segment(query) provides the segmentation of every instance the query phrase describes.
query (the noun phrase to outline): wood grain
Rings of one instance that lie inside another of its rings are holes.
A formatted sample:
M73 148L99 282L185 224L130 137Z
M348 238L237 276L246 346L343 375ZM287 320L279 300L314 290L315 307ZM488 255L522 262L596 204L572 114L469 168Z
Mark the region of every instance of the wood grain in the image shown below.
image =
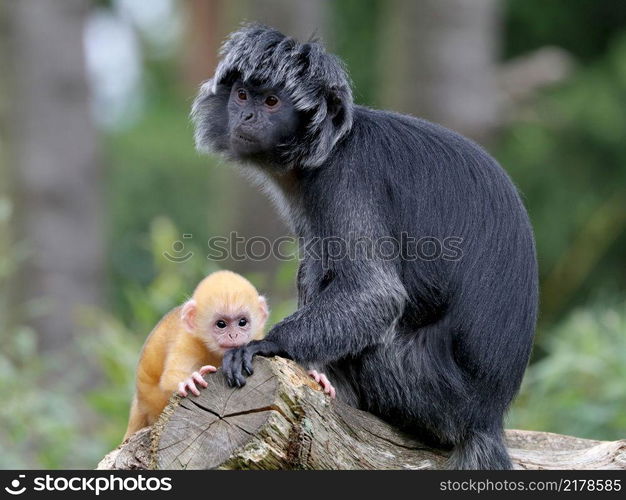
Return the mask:
M175 394L153 428L141 430L103 459L97 468L110 470L135 469L436 469L444 466L448 454L423 445L372 415L339 402L330 400L297 364L281 358L256 358L255 372L243 389L231 389L220 372L204 376L209 384L199 397L181 398ZM626 469L626 440L611 442L596 441L556 434L530 431L508 430L506 436L510 454L517 469Z

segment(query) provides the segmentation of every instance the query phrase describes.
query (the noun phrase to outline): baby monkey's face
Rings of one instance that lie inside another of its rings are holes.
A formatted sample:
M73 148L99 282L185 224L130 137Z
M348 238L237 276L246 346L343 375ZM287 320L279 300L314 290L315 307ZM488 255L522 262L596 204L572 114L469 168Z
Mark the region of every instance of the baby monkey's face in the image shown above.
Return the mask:
M286 92L279 88L270 88L256 85L238 80L232 86L227 108L228 112L228 125L230 140L230 151L237 157L244 159L271 160L276 158L279 147L294 137L299 128L300 116Z
M250 283L229 282L222 277L222 281L214 282L217 278L201 283L191 299L182 306L180 319L185 329L204 343L210 350L222 353L226 350L241 346L252 340L257 340L263 337L265 324L269 313L267 303L264 297L259 295ZM224 287L229 287L230 293L223 294Z
M220 352L244 345L253 340L257 340L263 337L265 324L268 316L268 308L264 297L256 295L240 302L224 301L217 301L217 303L196 306L194 301L190 301L197 309L197 313L190 331L202 340L210 350Z
M258 318L247 309L243 308L235 312L225 311L216 311L206 326L208 333L212 336L219 348L224 349L228 349L240 346L245 344L252 340L252 334L257 328Z

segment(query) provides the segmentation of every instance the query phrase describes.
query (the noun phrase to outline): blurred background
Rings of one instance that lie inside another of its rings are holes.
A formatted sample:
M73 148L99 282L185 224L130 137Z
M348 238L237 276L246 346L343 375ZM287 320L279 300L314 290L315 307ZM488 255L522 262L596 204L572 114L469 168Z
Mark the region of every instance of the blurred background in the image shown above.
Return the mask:
M491 151L519 186L535 228L541 272L541 312L533 358L520 395L509 416L508 427L558 432L596 439L626 438L626 1L612 0L155 0L0 0L0 450L0 468L92 468L123 436L133 387L134 369L145 336L167 310L183 301L203 275L222 266L246 274L269 298L274 322L295 310L295 261L209 261L206 239L236 231L243 236L277 237L287 234L267 200L218 158L197 155L187 114L199 83L212 75L220 41L243 21L261 20L297 37L319 36L348 63L358 103L410 113L437 121L477 140ZM191 255L178 265L163 254Z

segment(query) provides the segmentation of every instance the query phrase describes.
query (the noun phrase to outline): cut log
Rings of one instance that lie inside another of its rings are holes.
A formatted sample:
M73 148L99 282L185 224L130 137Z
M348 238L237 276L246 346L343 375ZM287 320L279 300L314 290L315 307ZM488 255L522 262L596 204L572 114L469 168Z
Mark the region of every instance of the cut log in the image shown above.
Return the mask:
M154 427L139 431L101 461L98 468L109 470L134 469L434 469L444 467L447 453L423 445L372 415L331 399L319 390L319 386L295 363L281 358L255 358L255 373L242 389L229 389L221 372L205 375L208 385L198 397L181 398L175 394ZM596 441L549 433L512 430L506 432L509 451L517 469L626 469L626 440L612 442Z

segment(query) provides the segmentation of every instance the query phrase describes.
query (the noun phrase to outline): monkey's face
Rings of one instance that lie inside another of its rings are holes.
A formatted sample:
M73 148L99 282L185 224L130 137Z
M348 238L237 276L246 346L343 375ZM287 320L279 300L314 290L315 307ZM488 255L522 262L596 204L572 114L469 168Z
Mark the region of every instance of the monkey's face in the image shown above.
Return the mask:
M237 80L232 86L227 107L228 117L229 149L232 155L240 159L275 162L279 159L280 149L293 140L299 129L301 118L287 93L280 89L257 86Z
M210 334L221 349L228 349L246 344L251 340L251 335L254 329L256 318L253 317L248 310L244 309L235 313L224 314L218 313L214 314L207 326Z
M201 282L196 289L193 297L182 305L180 313L180 320L184 329L201 340L210 350L219 352L236 347L242 346L252 340L257 340L263 337L265 324L269 314L266 299L258 294L255 288L246 280L240 276L225 271L221 271L211 275Z
M221 351L244 345L250 341L262 337L267 316L264 299L257 306L250 308L247 304L236 307L229 306L199 317L197 332L203 338L204 342L214 349Z

